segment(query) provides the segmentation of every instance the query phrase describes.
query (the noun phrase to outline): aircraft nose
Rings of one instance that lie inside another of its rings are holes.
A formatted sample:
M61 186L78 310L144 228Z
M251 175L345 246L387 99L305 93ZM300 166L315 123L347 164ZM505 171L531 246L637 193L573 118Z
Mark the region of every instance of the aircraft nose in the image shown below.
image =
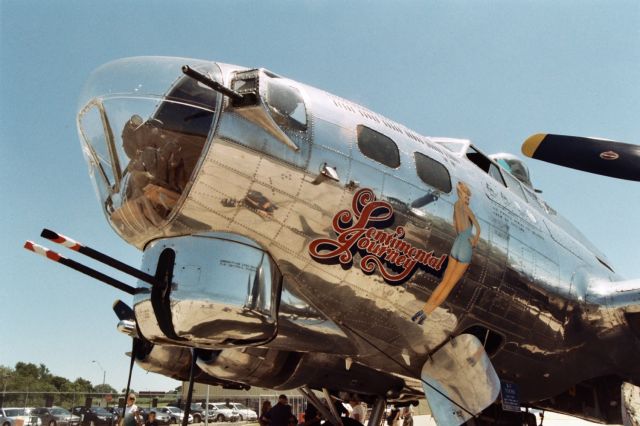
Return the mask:
M131 243L140 246L161 235L161 231L175 216L195 174L200 158L204 155L221 96L215 91L182 74L181 68L185 58L131 58L102 66L90 79L91 93L78 115L78 129L95 188L109 222L122 238ZM215 77L219 71L215 62L189 61L201 72ZM164 84L143 80L154 77L163 76ZM145 70L139 75L131 76L131 69ZM123 81L126 88L120 87L112 81ZM159 68L156 73L149 69L155 67Z

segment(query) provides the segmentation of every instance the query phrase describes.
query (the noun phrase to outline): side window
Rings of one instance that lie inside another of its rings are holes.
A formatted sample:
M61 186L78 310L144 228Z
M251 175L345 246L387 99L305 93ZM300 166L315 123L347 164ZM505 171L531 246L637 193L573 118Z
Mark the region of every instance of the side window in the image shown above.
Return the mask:
M499 169L491 160L472 146L469 146L466 155L469 160L489 175L498 182L505 186L506 186Z
M307 129L307 115L304 101L299 91L295 88L275 79L270 80L267 88L266 99L269 111L278 125L285 129L291 129L303 131Z
M522 189L520 182L515 178L508 173L504 173L504 177L507 183L507 188L520 197L524 200L527 200Z
M452 190L450 175L446 167L437 161L425 155L415 151L414 155L416 166L416 171L420 179L426 184L448 194Z
M541 201L529 187L523 185L522 187L524 190L526 197L527 200L532 204L534 204L541 208L541 209L546 210L545 206Z
M504 186L506 186L502 174L499 169L499 167L494 164L491 164L489 170L489 175Z
M396 168L400 166L400 159L398 147L392 139L382 134L362 125L358 125L357 130L357 140L360 151L366 156L389 167Z

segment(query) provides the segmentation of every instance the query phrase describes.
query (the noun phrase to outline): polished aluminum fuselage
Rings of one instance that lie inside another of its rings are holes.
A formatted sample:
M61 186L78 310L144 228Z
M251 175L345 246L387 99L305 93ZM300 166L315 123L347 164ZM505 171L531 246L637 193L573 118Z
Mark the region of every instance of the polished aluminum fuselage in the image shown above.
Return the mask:
M592 285L621 280L605 265L606 259L566 222L526 187L524 199L467 160L463 152L450 151L435 138L424 137L363 107L317 89L287 79L287 84L299 89L305 100L309 125L306 130L286 133L299 148L298 152L282 146L254 122L221 100L207 147L179 207L161 228L128 241L143 249L155 240L196 234L227 233L247 237L271 256L283 277L282 307L300 303L320 314L313 340L305 338L305 323L281 333L262 347L288 351L325 353L400 376L418 392L420 370L430 354L451 337L477 325L499 336L497 348L489 355L501 379L519 383L523 402L547 398L589 378L613 374L630 377L639 373L628 353L613 347L630 333L621 311L610 305L600 290L594 291ZM421 152L446 166L453 183L464 181L472 191L470 206L483 229L468 270L444 303L422 327L410 321L411 315L422 307L441 279L442 271L419 269L399 286L385 281L378 271L366 274L355 261L351 267L316 262L309 254L309 245L314 239L332 236L331 222L338 211L349 209L356 190L369 187L378 199L387 200L394 208L394 223L389 227L404 226L406 242L439 255L449 253L457 233L452 222L456 192L438 193L438 199L422 207L411 207L412 202L434 190L417 177L413 152ZM366 126L393 139L400 151L400 166L393 169L364 156L357 146L357 125ZM251 190L262 195L274 207L267 212L228 200L243 200ZM219 63L225 86L240 68ZM325 164L337 171L337 180L317 180ZM390 356L405 365L406 369L388 361ZM289 325L300 319L290 314Z

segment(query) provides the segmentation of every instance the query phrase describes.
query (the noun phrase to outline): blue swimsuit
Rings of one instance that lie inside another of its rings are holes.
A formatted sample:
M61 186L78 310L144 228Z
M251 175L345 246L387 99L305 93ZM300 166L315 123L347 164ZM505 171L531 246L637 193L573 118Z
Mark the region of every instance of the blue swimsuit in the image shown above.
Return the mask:
M472 256L472 246L470 241L469 241L472 236L472 226L470 226L459 233L454 242L450 254L450 256L462 263L470 263Z

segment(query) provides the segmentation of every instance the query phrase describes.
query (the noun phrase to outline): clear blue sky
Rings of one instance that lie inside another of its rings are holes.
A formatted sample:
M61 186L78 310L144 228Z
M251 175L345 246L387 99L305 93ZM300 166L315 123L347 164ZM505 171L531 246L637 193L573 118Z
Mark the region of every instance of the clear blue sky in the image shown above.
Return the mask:
M539 132L597 136L640 144L640 1L572 1L328 1L58 1L0 0L0 175L1 179L0 262L0 364L13 365L18 361L43 362L56 374L101 382L102 372L91 360L98 360L107 370L107 382L119 389L125 385L130 340L116 331L111 304L121 293L21 249L24 240L36 238L45 225L137 266L141 254L116 237L104 219L92 190L74 126L79 91L88 74L102 63L122 57L140 55L184 56L266 68L358 102L425 135L471 138L484 152L519 152L521 143L531 134ZM543 190L545 199L568 218L608 255L615 268L628 277L640 277L640 185L586 174L530 160L529 165L535 186ZM137 389L167 390L178 383L138 369L132 385Z

